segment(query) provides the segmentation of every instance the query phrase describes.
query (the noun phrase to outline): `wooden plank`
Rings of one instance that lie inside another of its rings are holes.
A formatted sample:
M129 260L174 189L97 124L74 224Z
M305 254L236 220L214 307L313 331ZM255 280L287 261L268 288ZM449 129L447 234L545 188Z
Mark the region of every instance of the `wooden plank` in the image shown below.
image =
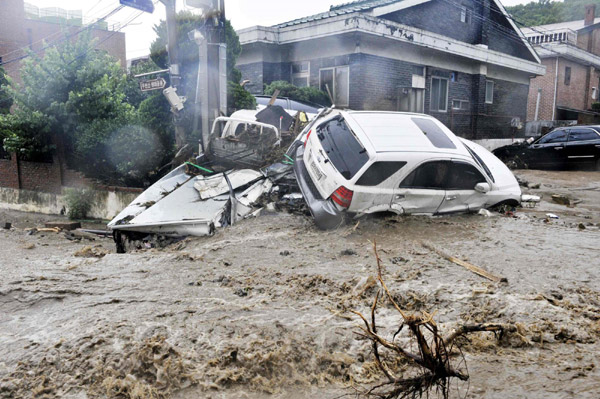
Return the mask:
M461 260L446 253L436 248L432 245L427 243L422 242L421 245L426 248L434 252L440 256L451 262L463 267L472 272L480 276L495 282L507 282L507 279L503 277L497 276L483 269L468 262Z

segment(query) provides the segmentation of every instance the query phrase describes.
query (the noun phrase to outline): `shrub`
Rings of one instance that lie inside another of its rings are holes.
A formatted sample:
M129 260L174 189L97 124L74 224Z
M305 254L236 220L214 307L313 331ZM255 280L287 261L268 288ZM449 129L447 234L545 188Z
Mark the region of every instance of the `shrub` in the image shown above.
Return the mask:
M592 103L591 107L594 112L600 112L600 102L596 102Z
M281 90L279 96L289 98L293 100L313 102L325 106L330 106L331 102L327 94L324 92L314 87L298 87L286 81L275 81L270 84L265 86L264 94L271 95L277 90Z
M93 192L88 189L66 189L66 199L68 211L68 216L71 220L82 219L86 218L88 214L91 209L93 202Z

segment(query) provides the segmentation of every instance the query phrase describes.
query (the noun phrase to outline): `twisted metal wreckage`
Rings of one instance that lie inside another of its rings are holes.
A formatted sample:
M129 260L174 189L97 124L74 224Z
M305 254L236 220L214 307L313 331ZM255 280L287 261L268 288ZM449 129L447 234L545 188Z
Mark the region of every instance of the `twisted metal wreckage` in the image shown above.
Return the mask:
M309 118L314 116L301 111L291 111L272 105L258 112L247 110L238 111L230 117L220 117L215 120L206 150L173 170L145 191L115 217L108 225L112 232L119 252L124 252L128 249L139 248L153 236L171 237L212 235L216 228L232 225L245 218L257 216L263 208L257 202L262 196L271 194L279 200L301 200L295 181L291 157L285 153L284 146L292 141L309 123Z

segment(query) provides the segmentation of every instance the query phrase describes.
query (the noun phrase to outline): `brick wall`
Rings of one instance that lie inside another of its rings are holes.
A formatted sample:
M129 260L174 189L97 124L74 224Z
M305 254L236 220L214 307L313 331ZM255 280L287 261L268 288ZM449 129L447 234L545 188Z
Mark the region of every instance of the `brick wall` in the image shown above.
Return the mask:
M588 80L588 67L576 63L563 58L559 58L558 77L557 106L564 106L581 110L585 110L591 107L587 100L588 96L588 86L590 82ZM567 67L571 68L571 76L569 85L565 85L565 75Z
M556 58L546 58L542 60L542 64L547 68L545 75L536 77L530 80L530 87L528 95L527 120L530 121L535 121L535 113L538 91L540 89L542 89L539 109L538 120L552 120L555 88Z
M479 43L481 27L481 19L473 15L481 15L482 9L482 0L473 0L469 1L453 0L449 1L439 0L411 7L382 17L396 22L443 35L472 44ZM461 22L461 9L458 7L459 3L466 6L470 9L472 14L470 22Z
M0 187L29 190L56 194L61 193L62 187L75 187L80 188L92 186L95 184L79 173L66 168L61 173L61 166L56 162L49 163L39 162L33 162L18 160L15 154L12 154L10 159L0 159Z
M10 159L0 159L0 187L15 188L19 188L20 184L19 183L18 166L15 155Z
M517 35L510 24L494 3L487 0L437 0L402 10L383 17L390 20L453 38L471 44L486 44L490 49L531 61L536 61ZM461 23L461 6L466 6L470 14L470 21ZM482 21L486 21L485 26Z
M27 54L27 48L36 51L39 56L43 56L43 51L39 50L45 45L63 41L66 33L73 33L82 29L79 27L72 26L66 27L61 24L36 20L25 19L24 0L0 0L0 56L3 56L4 67L8 75L18 83L20 79L20 73L21 61L10 62ZM126 68L126 54L125 33L108 31L100 29L92 29L92 36L98 41L96 48L104 50L120 61L122 67ZM47 43L41 43L43 38Z

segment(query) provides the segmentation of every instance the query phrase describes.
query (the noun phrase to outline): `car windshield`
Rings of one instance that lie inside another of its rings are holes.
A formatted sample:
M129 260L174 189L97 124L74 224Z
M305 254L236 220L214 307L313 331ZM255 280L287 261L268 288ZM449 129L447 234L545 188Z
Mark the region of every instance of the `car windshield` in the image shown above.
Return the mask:
M340 117L331 120L320 126L317 130L317 134L320 141L331 162L338 171L345 179L350 180L367 163L369 156L366 150L342 118Z

